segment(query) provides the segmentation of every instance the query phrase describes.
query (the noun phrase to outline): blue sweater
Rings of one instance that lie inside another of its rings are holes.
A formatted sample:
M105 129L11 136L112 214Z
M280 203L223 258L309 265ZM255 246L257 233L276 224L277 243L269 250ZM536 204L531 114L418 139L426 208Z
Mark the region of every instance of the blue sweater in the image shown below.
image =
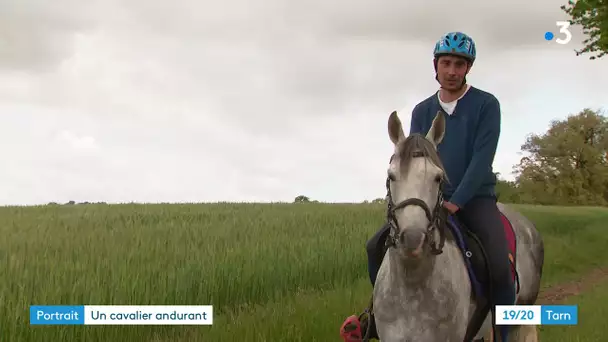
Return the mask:
M445 168L449 182L444 185L444 198L462 209L472 197L483 196L496 196L495 189L497 180L493 171L492 166L500 134L501 115L499 101L491 94L471 86L467 92L458 102L452 115L448 115L441 107L436 93L417 105L412 112L410 134L415 133L426 135L431 126L437 112L441 111L446 120L446 130L444 138L438 147L438 151Z

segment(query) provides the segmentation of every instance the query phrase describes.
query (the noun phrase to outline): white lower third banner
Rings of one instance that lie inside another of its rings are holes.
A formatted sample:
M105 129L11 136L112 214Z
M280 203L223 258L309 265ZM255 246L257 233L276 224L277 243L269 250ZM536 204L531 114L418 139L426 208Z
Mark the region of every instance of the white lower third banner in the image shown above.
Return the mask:
M155 305L137 306L103 305L60 306L50 305L35 305L30 307L30 325L37 325L213 325L213 309L212 305L192 306L175 306Z

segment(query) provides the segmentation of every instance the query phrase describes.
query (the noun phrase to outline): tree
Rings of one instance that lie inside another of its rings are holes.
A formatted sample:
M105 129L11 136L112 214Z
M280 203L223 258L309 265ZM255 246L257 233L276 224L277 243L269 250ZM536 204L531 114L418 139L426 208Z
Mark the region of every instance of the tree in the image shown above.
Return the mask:
M542 135L530 135L521 149L529 154L522 158L520 162L516 167L517 181L522 201L546 204L608 205L608 119L598 112L589 109L585 109L577 115L571 115L565 120L552 122L548 131Z
M294 199L294 203L305 203L310 202L310 201L309 197L303 195L299 195Z
M608 52L608 0L578 0L580 1L569 0L568 4L559 7L571 17L570 24L575 25L581 25L583 28L583 33L588 37L582 42L586 46L579 51L575 51L577 55L596 52L598 56L590 56L591 60L605 56Z
M520 201L519 190L516 183L514 182L501 179L499 171L494 173L497 179L496 189L497 197L501 202L506 203L519 203Z

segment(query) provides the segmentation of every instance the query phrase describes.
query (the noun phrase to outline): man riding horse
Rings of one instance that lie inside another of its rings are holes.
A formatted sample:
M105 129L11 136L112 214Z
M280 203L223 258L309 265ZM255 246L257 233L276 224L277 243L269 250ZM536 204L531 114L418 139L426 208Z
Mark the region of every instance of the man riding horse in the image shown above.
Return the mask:
M516 294L510 268L508 246L497 202L495 188L497 180L492 168L500 133L501 115L499 102L494 95L467 84L466 77L476 58L476 47L474 41L466 34L459 32L451 32L444 35L435 45L433 62L440 89L435 93L414 107L412 112L410 134L419 133L425 135L430 128L437 112L441 111L445 118L446 126L444 139L438 146L438 152L446 170L449 181L443 188L444 207L478 237L487 254L487 258L491 271L492 305L510 305L514 304ZM361 341L369 326L369 337L377 339L373 311L368 308L362 315L349 317L342 326L341 333L345 341ZM370 279L373 286L386 249L384 247L390 227L386 223L367 243ZM507 342L507 325L500 328L500 335L502 342Z

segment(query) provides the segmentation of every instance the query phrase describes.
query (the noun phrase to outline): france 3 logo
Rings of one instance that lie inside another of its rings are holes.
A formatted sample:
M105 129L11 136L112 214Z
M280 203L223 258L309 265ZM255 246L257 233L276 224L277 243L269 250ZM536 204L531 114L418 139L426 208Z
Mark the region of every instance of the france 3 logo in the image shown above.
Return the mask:
M558 37L552 32L548 30L545 34L545 40L550 41L555 40L556 43L563 45L568 44L572 38L572 34L569 29L571 25L569 21L556 21L556 24L559 28L559 33L564 36Z

